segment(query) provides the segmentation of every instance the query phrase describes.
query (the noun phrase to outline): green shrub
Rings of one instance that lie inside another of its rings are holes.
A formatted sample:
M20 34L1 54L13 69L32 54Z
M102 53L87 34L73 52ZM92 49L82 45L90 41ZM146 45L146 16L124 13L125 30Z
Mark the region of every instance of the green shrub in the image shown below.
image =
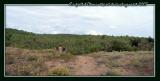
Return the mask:
M133 48L129 45L130 44L126 42L128 41L125 41L121 40L123 41L119 40L114 40L111 42L111 46L112 50L119 51L129 51Z
M33 49L52 49L60 45L60 44L66 47L68 53L74 54L76 55L80 54L84 54L93 52L102 51L129 51L148 50L153 50L154 45L154 41L150 36L149 38L139 37L120 36L115 36L99 35L95 36L91 35L79 35L61 34L54 35L50 34L36 34L19 30L6 28L5 39L6 39L5 44L6 42L6 46L10 46L22 48Z
M53 68L49 69L49 74L47 75L56 76L65 76L69 75L69 69L65 67L60 66L60 67Z

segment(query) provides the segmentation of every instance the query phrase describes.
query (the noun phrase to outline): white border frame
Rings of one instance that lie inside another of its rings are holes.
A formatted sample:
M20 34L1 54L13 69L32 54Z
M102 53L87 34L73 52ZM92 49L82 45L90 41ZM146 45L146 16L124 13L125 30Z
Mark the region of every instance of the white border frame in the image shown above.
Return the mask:
M152 76L144 76L146 75L142 76L9 76L5 75L5 35L6 21L6 6L70 6L67 4L4 4L4 77L156 77L155 74L156 70L155 63L156 65L155 60L156 60L155 47L155 39L156 41L155 34L155 4L147 4L147 6L153 6L154 10L153 8L153 33L154 37L153 35L154 39L154 75Z

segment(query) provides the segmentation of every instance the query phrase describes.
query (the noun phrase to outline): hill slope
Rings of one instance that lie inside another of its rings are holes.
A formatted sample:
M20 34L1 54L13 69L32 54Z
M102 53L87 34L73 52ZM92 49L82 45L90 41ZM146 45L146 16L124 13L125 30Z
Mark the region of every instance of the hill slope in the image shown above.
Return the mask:
M127 51L144 50L153 50L153 46L154 42L152 38L137 37L121 36L115 36L99 35L95 36L91 35L81 35L63 34L36 34L29 32L8 28L6 28L5 31L5 44L6 46L22 48L33 49L51 49L56 47L60 45L63 45L67 50L67 52L69 52L73 54L81 54L94 52L103 51Z

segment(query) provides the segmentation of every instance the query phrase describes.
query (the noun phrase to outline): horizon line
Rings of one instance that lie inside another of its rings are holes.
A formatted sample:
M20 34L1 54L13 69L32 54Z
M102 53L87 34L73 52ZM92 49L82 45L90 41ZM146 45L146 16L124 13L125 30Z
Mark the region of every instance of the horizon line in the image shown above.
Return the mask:
M147 37L143 36L139 36L127 35L115 35L111 34L113 35L105 34L96 34L98 35L90 34L81 34L67 33L38 33L25 30L22 29L10 28L5 27L4 29L6 30L7 29L12 29L25 32L28 33L36 34L41 35L85 35L98 36L109 36L122 37L120 36L128 37L126 36L130 37L134 37L147 38L153 38L154 40L154 37L150 36L145 36ZM6 32L5 31L5 33L6 33Z

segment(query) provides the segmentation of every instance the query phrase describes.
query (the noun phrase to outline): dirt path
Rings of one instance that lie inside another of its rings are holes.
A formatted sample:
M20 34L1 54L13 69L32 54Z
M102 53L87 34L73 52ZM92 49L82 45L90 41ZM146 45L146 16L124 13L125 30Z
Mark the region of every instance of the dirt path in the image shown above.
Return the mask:
M94 76L101 75L105 75L105 74L107 71L107 67L103 64L97 64L97 61L95 60L96 59L90 56L76 56L76 60L68 62L62 63L58 60L57 61L55 60L49 61L44 64L46 64L48 68L62 66L67 66L72 67L72 75L74 75L79 76L77 75L84 76Z
M87 56L77 56L76 64L75 69L75 74L73 75L104 75L102 74L106 73L107 70L105 65L99 65L98 67L97 63L93 57Z

